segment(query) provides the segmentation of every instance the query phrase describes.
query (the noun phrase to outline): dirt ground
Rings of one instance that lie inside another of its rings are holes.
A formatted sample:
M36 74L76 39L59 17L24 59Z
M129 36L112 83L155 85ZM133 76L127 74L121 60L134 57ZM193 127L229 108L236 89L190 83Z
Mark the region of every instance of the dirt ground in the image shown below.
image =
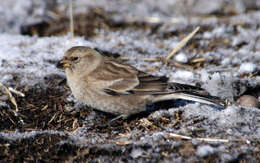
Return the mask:
M29 161L46 162L168 162L172 161L177 162L256 162L260 161L260 144L259 133L260 127L259 110L247 111L241 107L237 110L242 114L254 114L254 123L240 122L232 125L231 129L237 132L230 132L227 127L222 127L214 120L207 116L197 114L191 115L185 110L201 109L200 105L186 103L184 106L156 111L135 115L126 120L118 120L109 126L105 126L114 116L77 103L73 100L64 75L52 74L44 76L44 82L26 86L20 84L19 75L12 74L14 77L8 86L25 93L24 97L13 94L20 111L15 115L13 103L2 94L1 99L6 105L0 105L0 162L25 162ZM200 26L199 34L214 30L218 26L223 26L230 29L229 35L206 39L201 37L195 37L185 47L185 51L198 54L190 57L187 63L177 63L173 61L168 65L167 69L184 69L192 72L211 66L218 66L222 64L222 59L217 57L207 59L203 57L204 53L215 51L221 47L225 49L234 48L238 50L249 42L242 41L233 46L231 37L237 35L241 27L247 29L260 29L260 20L254 24L247 22L234 22L235 13L216 13L216 23L206 23L202 21L208 17L199 16L191 23L182 23L170 29L164 21L150 22L145 19L115 18L117 14L106 11L101 8L91 8L87 12L74 15L75 29L75 35L82 36L87 40L94 40L101 35L100 30L116 32L132 31L136 30L146 32L145 36L150 36L162 40L166 40L173 36L182 38L192 31L195 27ZM61 13L58 19L38 22L21 26L21 35L37 35L41 37L60 36L66 34L69 30L69 18ZM237 88L233 101L245 94L259 98L259 86L247 84L244 90ZM237 75L241 82L249 79L253 80L259 76L260 68L252 72ZM94 48L111 57L118 58L123 55L119 52L106 50L99 47ZM136 47L135 51L141 54L147 53L143 49ZM175 136L169 133L177 133L194 139ZM201 140L196 138L211 138L217 141ZM56 65L57 60L50 60L50 64ZM250 9L243 15L256 12ZM163 44L157 43L158 47L166 48ZM254 132L256 136L250 136L250 132ZM201 85L200 80L194 84ZM215 114L220 111L212 109ZM151 72L159 70L155 67ZM202 42L208 42L205 47ZM206 107L205 112L211 109Z

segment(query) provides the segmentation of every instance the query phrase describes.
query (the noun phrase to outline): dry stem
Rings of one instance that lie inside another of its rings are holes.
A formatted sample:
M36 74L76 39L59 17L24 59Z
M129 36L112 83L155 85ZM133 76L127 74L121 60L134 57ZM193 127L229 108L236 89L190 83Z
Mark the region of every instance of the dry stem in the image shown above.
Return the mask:
M15 99L9 90L6 86L3 86L5 85L0 82L0 90L8 96L11 102L15 107L15 112L14 112L17 117L18 107Z
M171 138L177 138L189 140L197 140L209 142L230 142L230 140L226 139L211 138L194 138L187 136L177 134L171 133L170 132L168 136Z
M165 64L167 64L169 59L173 57L176 52L180 50L193 36L197 33L200 28L201 27L197 27L194 31L187 36L180 42L178 44L166 58L165 60Z
M73 13L73 5L72 7L73 3L72 5L72 0L68 1L70 2L69 5L70 19L70 30L72 37L72 41L74 38L74 28Z

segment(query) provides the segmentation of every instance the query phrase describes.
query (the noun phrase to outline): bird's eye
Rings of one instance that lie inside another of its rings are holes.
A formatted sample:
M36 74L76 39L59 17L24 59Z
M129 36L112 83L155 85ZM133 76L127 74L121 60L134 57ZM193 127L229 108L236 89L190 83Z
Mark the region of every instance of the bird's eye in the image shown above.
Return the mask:
M72 57L71 59L72 61L76 61L80 58L78 57Z

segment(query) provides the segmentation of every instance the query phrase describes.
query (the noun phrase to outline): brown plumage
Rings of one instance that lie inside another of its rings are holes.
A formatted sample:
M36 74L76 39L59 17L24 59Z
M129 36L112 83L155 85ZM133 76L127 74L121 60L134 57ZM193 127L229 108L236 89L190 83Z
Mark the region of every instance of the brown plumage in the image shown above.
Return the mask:
M209 95L209 93L202 89L194 86L176 83L168 83L168 77L157 77L138 70L131 66L103 56L98 52L90 48L81 46L76 47L73 47L66 52L60 63L65 69L66 74L69 87L71 88L72 92L76 99L85 104L99 110L117 115L122 115L123 117L127 117L132 114L138 113L145 110L146 105L155 102L173 99L182 99L195 101L206 104L223 106L224 102L220 99Z

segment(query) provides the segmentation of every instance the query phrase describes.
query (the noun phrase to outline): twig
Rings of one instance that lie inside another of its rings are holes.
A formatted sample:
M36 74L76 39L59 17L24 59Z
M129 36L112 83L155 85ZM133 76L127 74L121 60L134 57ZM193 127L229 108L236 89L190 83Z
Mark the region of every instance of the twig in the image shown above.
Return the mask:
M206 59L202 57L198 58L196 58L190 61L191 63L195 63L204 62Z
M14 89L15 88L9 87L8 90L13 93L17 94L18 96L25 97L24 93L23 93L19 91Z
M48 105L46 105L40 110L42 111L46 110L48 107Z
M178 18L174 18L174 17L166 19L163 19L159 17L151 16L153 17L136 18L138 17L125 17L124 20L125 20L129 23L147 23L156 24L167 23L165 22L173 24L175 23L179 23L181 20Z
M166 64L170 61L168 60L174 56L174 54L175 54L196 34L200 28L201 27L197 27L194 31L187 36L180 42L178 44L166 58L159 57L149 58L136 58L136 60L139 60L151 62L164 62ZM201 62L205 60L204 58L199 58L199 59L192 61L195 62ZM125 60L129 60L132 58L126 57L120 57L120 59ZM191 69L190 67L187 69ZM186 65L185 67L187 68Z
M224 69L219 69L209 70L206 72L210 73L221 72L231 72L234 70L231 68L226 68Z
M187 136L177 134L171 133L170 133L167 135L171 138L179 138L189 140L197 140L209 142L229 142L232 140L225 139L211 138L194 138Z
M14 113L16 117L17 115L18 110L19 112L18 108L15 98L14 98L9 90L6 86L3 86L5 85L0 82L0 90L6 94L9 98L11 102L15 107L15 112Z
M140 60L150 62L162 62L166 64L167 65L169 61L169 59L173 57L176 52L180 50L193 36L197 33L200 28L201 27L197 27L194 31L187 36L180 42L178 44L166 58L159 57L149 58L135 58L135 60ZM177 62L173 62L173 63L176 67L183 68L190 70L194 70L193 69L192 67L187 65L183 65ZM206 61L205 60L204 58L197 58L199 59L194 59L192 62L194 63ZM123 56L121 56L120 59L123 60L131 60L132 58L127 57Z
M74 39L74 28L73 13L73 5L72 0L68 1L70 2L69 5L70 19L70 29L72 40Z
M131 141L116 141L115 144L122 146L128 145L134 143Z
M172 62L174 66L179 68L184 69L191 71L193 70L193 67L189 65L180 64L180 63L175 61L173 62Z
M197 33L200 28L201 27L197 27L194 31L187 36L180 42L178 44L166 58L165 60L165 64L167 64L169 59L173 57L176 52L180 50L193 36Z
M48 125L56 118L57 114L56 112L53 117L49 120Z

